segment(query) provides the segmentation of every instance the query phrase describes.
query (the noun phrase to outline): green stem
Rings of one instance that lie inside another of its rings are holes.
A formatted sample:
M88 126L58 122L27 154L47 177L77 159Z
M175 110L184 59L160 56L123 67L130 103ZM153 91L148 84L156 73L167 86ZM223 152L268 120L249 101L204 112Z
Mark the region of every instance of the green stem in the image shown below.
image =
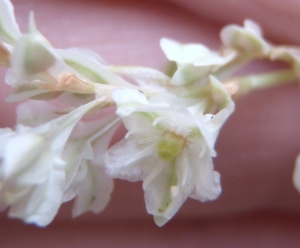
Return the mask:
M295 74L293 69L287 69L283 70L272 72L257 74L252 75L243 77L239 77L231 79L230 82L232 82L238 85L238 94L243 94L252 91L252 90L265 88L278 85L288 83L297 80L297 76Z

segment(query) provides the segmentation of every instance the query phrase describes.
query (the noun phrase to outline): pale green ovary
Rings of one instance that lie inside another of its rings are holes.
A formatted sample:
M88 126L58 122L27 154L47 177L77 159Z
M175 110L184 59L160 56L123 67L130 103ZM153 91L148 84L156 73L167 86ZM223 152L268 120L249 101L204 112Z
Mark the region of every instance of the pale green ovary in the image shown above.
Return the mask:
M174 159L175 157L179 155L182 149L183 143L184 145L184 140L182 137L172 133L169 133L162 136L158 141L156 145L157 152L160 159L161 159L164 161L170 161Z

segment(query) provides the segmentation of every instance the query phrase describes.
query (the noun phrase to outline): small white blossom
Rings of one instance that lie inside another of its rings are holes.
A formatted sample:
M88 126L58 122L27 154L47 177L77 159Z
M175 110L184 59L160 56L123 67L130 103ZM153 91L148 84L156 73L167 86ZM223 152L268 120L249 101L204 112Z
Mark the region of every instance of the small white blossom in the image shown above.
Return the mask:
M76 124L86 112L99 104L99 101L94 101L77 109L62 117L40 125L35 127L24 126L20 124L16 126L16 131L2 130L0 153L1 158L0 171L0 201L2 208L10 205L9 216L20 218L29 223L36 223L37 225L44 226L50 223L56 214L62 202L63 193L65 189L65 163L62 158L62 153L66 142L72 130Z
M273 60L277 60L289 63L292 67L298 79L299 77L300 79L300 49L296 47L288 46L279 46L277 47L273 47L271 50L270 55L270 59Z
M176 62L178 68L171 79L170 83L174 85L183 85L196 82L202 78L208 76L212 72L221 66L227 63L233 59L236 53L230 53L225 56L223 56L217 52L211 50L201 44L182 44L176 41L164 38L160 42L161 47L167 58L171 61Z
M229 25L223 28L220 33L220 37L224 45L230 47L234 48L240 51L246 52L256 56L263 56L269 53L271 47L268 42L264 40L260 27L254 22L250 20L244 20L244 28L237 25Z
M11 66L6 75L5 82L10 86L14 88L14 93L8 97L7 101L19 101L49 92L49 89L40 87L41 84L54 85L57 83L57 76L66 69L64 63L60 58L59 55L42 34L39 33L35 25L33 15L31 13L29 23L29 31L23 35L15 42L13 51L9 61Z
M198 102L187 109L194 115L198 115L200 113L214 113L219 110L224 109L228 110L229 115L233 113L235 106L234 102L231 96L227 90L221 82L214 76L210 75L207 83L201 87L187 91L186 95L192 98L196 98Z
M99 85L112 85L120 87L126 87L135 88L136 86L128 82L118 75L111 72L101 59L92 52L84 49L76 49L76 48L64 50L58 49L54 49L51 45L38 31L35 25L32 14L29 25L29 32L25 34L16 42L14 51L11 57L11 67L8 71L5 79L6 83L14 88L14 93L7 98L7 101L18 101L33 97L41 99L56 98L65 91L73 93L92 95L96 92Z
M136 94L135 90L120 90L114 92L113 97L118 107L118 113L123 117L123 121L128 131L127 137L108 150L105 160L107 171L112 177L124 179L131 181L143 180L143 186L147 211L152 214L157 225L162 226L176 213L185 200L189 197L204 201L215 199L221 193L220 175L213 170L212 158L215 154L213 147L220 128L228 116L227 110L223 110L214 116L210 115L195 118L187 110L175 111L167 102L163 103L152 101L148 102L143 94ZM130 97L134 103L141 103L131 112L120 110L130 105ZM117 96L125 95L120 105ZM124 104L124 99L128 99L128 104Z
M93 52L85 49L72 48L64 50L58 48L57 51L68 67L69 71L71 67L77 75L84 79L89 80L96 83L112 85L123 87L135 87L129 83L119 76L110 71L108 67L102 59Z
M68 201L75 198L75 201L73 209L73 216L75 217L89 210L91 210L98 213L104 209L110 199L110 195L113 189L113 180L105 172L103 167L104 163L103 158L106 151L108 149L109 143L116 129L120 123L120 119L114 116L110 116L100 120L89 122L82 122L78 123L74 130L65 147L63 157L66 162L65 170L66 172L66 180L63 201Z
M40 34L36 28L34 19L33 14L30 14L29 29L28 33L24 34L16 43L14 49L11 60L11 64L12 70L16 78L16 82L8 82L11 86L15 87L23 85L29 83L34 80L40 80L44 81L48 83L55 83L54 75L58 75L64 65L59 56L55 50L46 39L42 34Z

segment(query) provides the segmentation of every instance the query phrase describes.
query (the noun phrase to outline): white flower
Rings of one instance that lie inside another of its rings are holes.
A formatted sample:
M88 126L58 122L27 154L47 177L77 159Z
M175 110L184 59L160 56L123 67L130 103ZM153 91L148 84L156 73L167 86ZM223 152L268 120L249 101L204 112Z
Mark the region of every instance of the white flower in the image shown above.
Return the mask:
M107 171L112 177L124 179L131 181L143 180L143 186L147 211L152 214L157 225L162 226L176 213L185 200L189 197L202 201L213 200L220 194L221 190L219 173L214 171L212 158L215 154L213 147L220 128L229 114L225 109L214 116L210 115L201 116L197 119L185 110L175 110L166 102L156 102L150 99L149 103L143 94L136 94L135 90L120 90L113 92L113 97L118 107L118 112L123 118L124 123L129 132L125 138L108 150L105 160ZM123 103L125 98L131 99L136 103L141 103L135 110L131 109L131 112L121 110L131 104L129 100L128 104ZM124 94L123 100L119 103L117 96Z
M13 52L11 58L11 68L7 73L5 82L14 88L14 94L8 97L7 101L18 101L34 97L44 98L49 97L55 98L64 91L73 92L81 94L95 94L94 86L96 84L90 80L88 76L93 74L92 80L98 78L98 83L102 78L103 83L114 82L117 84L129 85L126 81L90 60L91 52L73 52L78 50L74 49L70 50L55 50L41 33L37 29L34 20L32 13L29 22L29 31L25 34L15 43Z
M61 71L64 65L58 54L42 34L40 34L36 27L33 15L31 13L29 23L29 29L28 33L24 34L16 43L14 49L11 60L11 64L12 70L16 76L16 82L12 82L11 86L15 87L23 85L28 83L34 80L41 80L46 82L50 84L55 82L54 76L58 75Z
M75 217L89 210L91 210L98 213L104 209L110 199L110 195L113 189L113 180L105 173L103 165L104 165L103 158L105 153L108 148L110 140L120 123L120 119L115 116L110 116L100 120L89 122L82 122L78 123L74 130L65 147L63 157L66 162L65 170L66 172L66 177L65 190L63 200L64 202L75 198L75 201L73 209L73 216Z
M273 47L271 50L270 55L270 59L273 60L277 60L285 62L291 64L292 67L298 79L299 77L300 79L300 49L296 47L290 46L280 46L276 47Z
M86 49L73 48L64 50L58 48L57 51L68 67L68 69L72 68L77 75L84 79L92 81L96 83L112 85L124 87L135 87L129 83L119 76L111 72L107 67L105 63L100 56L93 52Z
M222 41L225 46L232 47L236 49L244 52L251 53L251 55L259 56L263 56L268 54L271 48L267 41L265 41L262 35L262 32L259 26L254 22L250 20L244 20L244 28L237 25L229 25L223 28L220 33L220 37Z
M170 83L174 85L183 85L195 82L202 78L207 76L221 66L231 61L234 57L236 53L230 53L224 56L214 51L212 51L203 45L201 44L181 44L176 41L164 38L160 40L160 45L167 58L171 61L176 62L178 68L171 79Z
M99 104L97 100L84 105L62 117L32 128L27 126L17 125L16 131L2 130L0 153L1 158L0 171L0 201L3 207L10 206L9 216L20 218L30 223L36 223L37 225L44 226L50 223L56 214L62 202L63 193L65 189L65 163L62 159L62 153L66 142L71 132L76 124L86 112Z
M18 101L35 97L40 99L53 98L57 97L64 91L81 94L92 95L97 91L96 88L100 85L112 85L122 87L128 87L135 88L136 86L127 82L121 77L110 71L103 63L100 58L90 51L82 49L70 49L64 50L58 49L54 49L51 45L37 29L32 15L30 15L29 32L23 35L15 44L14 50L11 57L11 67L8 71L5 79L6 83L14 88L14 93L7 98L7 101Z
M14 88L14 93L8 97L8 101L18 101L22 100L49 92L48 89L39 87L40 84L55 85L57 82L58 75L64 71L65 67L64 63L55 50L46 39L43 35L38 32L35 25L33 14L31 13L29 23L29 31L23 35L15 42L13 52L10 59L10 66L11 66L6 75L5 82L10 86Z
M200 113L214 113L219 110L224 109L228 110L229 115L233 113L235 106L234 102L231 96L227 90L221 82L214 76L210 75L207 83L201 87L195 89L187 90L185 94L186 97L197 99L196 104L192 105L188 109L193 115L197 115Z

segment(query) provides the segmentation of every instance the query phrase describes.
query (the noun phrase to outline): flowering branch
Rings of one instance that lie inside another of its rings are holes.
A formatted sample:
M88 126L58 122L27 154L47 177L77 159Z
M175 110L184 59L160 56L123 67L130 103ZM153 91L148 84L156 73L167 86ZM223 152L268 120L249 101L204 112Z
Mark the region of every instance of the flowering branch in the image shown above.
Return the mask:
M165 38L161 39L160 45L168 61L166 72L144 67L109 65L94 52L84 49L55 49L37 29L32 12L29 18L29 28L27 33L22 34L15 19L12 5L9 0L0 0L0 65L8 68L5 81L14 91L6 100L11 102L27 100L17 108L18 121L15 130L4 128L0 129L0 210L10 208L9 215L40 226L46 226L52 221L62 203L75 199L73 215L77 216L89 210L97 213L103 210L109 201L113 186L113 177L133 181L142 180L147 212L154 216L155 224L162 226L174 216L186 199L190 197L203 202L216 199L221 193L220 175L214 168L212 159L217 154L214 148L220 129L234 111L234 99L254 90L291 82L299 78L300 72L299 48L273 45L264 39L259 26L250 20L246 20L243 27L232 25L223 28L220 35L223 47L218 51L212 50L202 44L185 44ZM253 61L262 59L285 62L290 68L266 73L237 76L238 70ZM125 138L110 147L111 140L120 123L123 123L128 131ZM293 181L299 190L300 186L299 168L300 164L298 157ZM72 99L72 105L66 109L56 107L46 101L52 100L58 107ZM93 114L94 121L86 121L85 116Z

